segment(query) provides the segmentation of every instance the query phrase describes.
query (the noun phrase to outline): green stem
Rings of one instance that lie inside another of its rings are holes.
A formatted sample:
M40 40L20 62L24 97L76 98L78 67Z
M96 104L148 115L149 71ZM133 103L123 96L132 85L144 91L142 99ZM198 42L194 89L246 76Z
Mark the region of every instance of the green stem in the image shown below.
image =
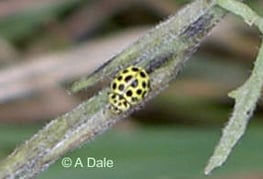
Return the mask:
M245 4L236 0L217 0L218 5L232 13L237 15L243 18L243 19L247 24L251 26L252 25L256 25L263 34L263 21L262 17L261 17L248 6Z
M247 81L240 87L236 90L232 91L229 96L235 99L235 104L233 113L227 125L223 130L223 134L218 144L215 149L214 153L211 157L208 164L205 169L205 174L208 174L217 167L221 166L226 160L231 152L233 148L237 143L245 132L248 122L254 111L257 102L260 97L261 91L263 84L263 43L262 43L255 63L254 68L251 75ZM218 0L218 4L229 11L242 17L247 24L252 25L256 25L260 30L263 34L263 22L261 17L259 16L246 5L237 1L233 0Z

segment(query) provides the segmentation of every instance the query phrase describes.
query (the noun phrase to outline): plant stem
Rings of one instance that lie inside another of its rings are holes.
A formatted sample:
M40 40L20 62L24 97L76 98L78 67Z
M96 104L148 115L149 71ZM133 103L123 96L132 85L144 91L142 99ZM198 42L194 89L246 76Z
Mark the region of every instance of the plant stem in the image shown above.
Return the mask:
M260 97L261 91L263 84L263 44L262 42L252 73L247 81L241 86L237 89L229 93L229 96L235 99L234 111L226 126L223 130L222 136L213 154L210 159L208 164L205 169L205 174L210 174L212 170L222 165L226 160L230 154L233 148L237 143L245 132L249 120L252 115L255 108L257 102ZM219 5L233 13L242 17L247 24L252 25L256 25L263 34L263 22L262 18L258 15L246 5L242 3L235 0L218 0Z

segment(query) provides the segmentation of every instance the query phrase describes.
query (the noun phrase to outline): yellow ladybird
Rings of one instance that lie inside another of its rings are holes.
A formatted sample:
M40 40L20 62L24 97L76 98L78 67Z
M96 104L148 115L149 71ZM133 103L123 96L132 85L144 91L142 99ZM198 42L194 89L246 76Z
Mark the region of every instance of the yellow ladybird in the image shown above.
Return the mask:
M110 88L111 90L108 96L109 98L110 108L113 112L118 114L122 112L127 111L131 106L135 105L143 100L143 99L148 93L150 89L150 82L149 77L145 70L143 68L132 66L131 66L118 73L111 83Z

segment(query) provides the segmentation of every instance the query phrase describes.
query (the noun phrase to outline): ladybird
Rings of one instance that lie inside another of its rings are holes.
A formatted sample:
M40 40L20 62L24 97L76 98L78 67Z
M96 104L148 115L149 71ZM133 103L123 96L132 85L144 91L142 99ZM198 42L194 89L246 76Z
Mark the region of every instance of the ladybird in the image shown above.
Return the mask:
M150 81L149 76L143 68L134 66L129 66L129 67L121 71L117 74L113 80L110 85L110 91L108 95L110 105L110 109L113 113L117 113L118 114L126 111L131 107L137 104L142 101L145 96L147 95L150 90Z

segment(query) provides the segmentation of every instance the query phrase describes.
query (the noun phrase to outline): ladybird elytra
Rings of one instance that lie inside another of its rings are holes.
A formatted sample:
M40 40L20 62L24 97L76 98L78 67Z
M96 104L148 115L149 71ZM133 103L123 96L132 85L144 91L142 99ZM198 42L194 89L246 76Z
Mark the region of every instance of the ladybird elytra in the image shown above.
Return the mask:
M129 67L119 72L112 81L110 85L110 91L108 96L109 100L110 106L111 111L118 114L122 112L127 111L130 107L135 105L141 102L145 96L149 93L150 89L150 81L149 76L145 70L143 68L134 66L129 66Z

